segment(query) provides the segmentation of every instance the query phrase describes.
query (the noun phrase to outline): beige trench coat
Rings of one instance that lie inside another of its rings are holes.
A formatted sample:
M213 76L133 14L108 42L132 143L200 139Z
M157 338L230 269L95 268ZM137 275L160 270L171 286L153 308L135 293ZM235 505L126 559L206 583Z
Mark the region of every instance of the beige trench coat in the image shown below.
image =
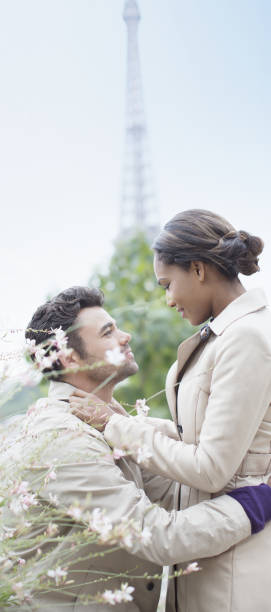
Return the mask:
M154 503L159 499L164 506L173 506L172 494L175 487L172 481L145 473L130 459L115 461L103 435L70 413L67 399L75 388L63 383L52 383L48 399L39 400L37 409L33 411L19 423L15 439L6 452L1 453L1 464L8 463L14 476L21 468L21 478L30 482L33 489L40 489L40 480L45 477L51 464L55 463L56 479L50 479L45 487L40 490L40 503L53 503L56 495L59 504L68 510L74 501L85 504L90 511L97 507L104 509L107 517L113 525L119 524L122 518L136 520L142 528L147 527L151 529L152 539L149 545L138 539L131 545L123 540L119 545L123 548L104 556L92 557L97 548L89 546L84 552L85 559L78 562L78 551L72 553L69 542L55 543L42 569L43 573L57 565L65 566L67 550L73 562L67 578L76 581L69 589L70 595L63 593L60 588L41 597L37 593L30 609L44 612L49 609L58 612L64 609L83 612L88 608L81 605L79 596L109 589L119 588L121 582L127 582L135 587L134 600L115 607L122 612L155 612L159 596L160 582L151 578L131 578L137 576L160 574L162 565L204 557L209 552L211 537L205 526L212 523L215 536L213 554L217 554L250 535L250 523L241 506L234 500L224 495L217 501L202 502L201 508L190 508L183 512L168 512ZM78 528L72 520L64 527L66 535L72 535ZM90 609L99 612L111 609L109 605L91 605ZM104 572L116 574L112 579L103 581ZM24 558L37 552L33 550L20 552ZM8 515L2 518L8 525L13 516ZM34 529L44 533L44 523ZM40 512L40 507L33 507L33 513ZM122 578L117 577L120 572L128 573ZM64 528L59 524L60 536ZM40 569L37 561L36 572Z
M135 418L127 420L114 416L106 427L105 436L110 443L119 445L125 441L126 445L145 444L152 455L143 464L154 473L175 479L181 483L181 508L193 507L201 501L209 499L233 488L249 484L254 485L266 480L267 473L271 471L271 314L266 304L266 300L261 290L253 290L245 293L233 302L210 324L211 332L209 336L199 332L181 344L178 353L178 361L172 366L167 379L167 398L174 423L164 425L156 420ZM216 558L201 560L202 572L178 579L178 611L187 612L270 612L271 542L271 524L265 530ZM178 425L181 439L176 440L176 425ZM206 528L211 535L213 526L211 521ZM210 544L209 557L213 550Z

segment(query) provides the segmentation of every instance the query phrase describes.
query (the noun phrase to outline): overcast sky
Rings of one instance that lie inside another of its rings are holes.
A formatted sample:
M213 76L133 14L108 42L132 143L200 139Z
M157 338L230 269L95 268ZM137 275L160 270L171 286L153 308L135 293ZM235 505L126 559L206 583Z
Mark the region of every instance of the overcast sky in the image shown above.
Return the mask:
M86 284L95 266L106 265L118 228L124 133L126 36L122 14L123 0L0 0L0 106L1 298L0 324L18 327L27 323L33 311L49 295L74 284ZM247 286L264 286L270 298L271 222L270 200L271 190L270 60L271 2L266 0L139 0L141 15L139 37L145 102L157 199L162 223L181 210L194 207L205 207L224 215L239 229L245 229L261 236L266 244L261 273L245 281Z

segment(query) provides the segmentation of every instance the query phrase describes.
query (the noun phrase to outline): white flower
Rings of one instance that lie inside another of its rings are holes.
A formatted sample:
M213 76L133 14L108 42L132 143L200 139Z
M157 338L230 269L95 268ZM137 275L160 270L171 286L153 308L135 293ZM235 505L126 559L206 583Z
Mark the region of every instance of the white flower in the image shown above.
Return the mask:
M24 510L27 510L30 506L37 505L38 503L37 499L36 501L36 496L37 495L28 493L27 495L19 497L22 504Z
M53 362L51 358L51 356L44 356L39 362L39 366L41 370L43 370L51 368Z
M102 541L106 541L108 539L109 535L112 530L112 525L109 521L104 515L104 511L99 508L95 508L92 513L89 517L89 528L93 531L97 532L99 534Z
M36 498L36 494L29 493L29 483L26 481L22 481L15 484L14 488L11 490L11 494L15 496L12 500L10 504L10 509L14 514L18 514L24 510L26 510L30 507L39 503Z
M31 355L35 353L36 351L36 340L34 339L26 339L25 346L26 344L26 352L30 354Z
M78 506L71 506L67 512L68 515L72 517L75 521L80 521L82 517L82 509Z
M59 530L57 524L50 522L48 525L46 532L46 533L49 537L53 536L58 533Z
M55 495L50 492L49 493L49 500L51 504L56 506L59 505L59 501L56 495Z
M42 347L38 347L35 352L35 358L36 362L40 365L43 360L45 356L45 351Z
M126 451L123 450L118 448L114 448L113 451L113 458L117 460L118 460L123 457L127 455Z
M12 494L23 495L27 495L29 491L29 485L28 481L20 481L22 482L17 482L11 492Z
M125 360L125 355L121 352L119 347L115 347L115 348L111 350L107 350L105 354L105 360L109 363L113 365L118 366L122 364Z
M137 453L137 457L136 459L137 463L145 462L146 460L152 456L152 454L148 449L147 445L143 445L143 447L138 448Z
M114 592L110 590L106 590L101 596L103 600L107 603L111 605L115 605L117 603L116 601L115 594Z
M55 579L56 586L57 585L58 585L62 582L64 582L67 575L67 571L58 566L55 570L48 570L47 573L48 576Z
M200 571L202 569L198 566L198 562L193 562L189 564L183 572L183 575L191 574L191 573Z
M152 536L151 530L147 527L145 527L141 533L140 535L140 539L144 545L146 545L150 544Z
M40 356L38 361L38 365L41 371L47 369L52 368L52 367L54 363L63 353L63 351L59 351L53 350L48 354L43 356Z
M55 343L56 345L58 350L61 351L66 348L68 340L68 339L65 332L62 328L61 326L58 328L52 329L52 333L55 337L54 345Z
M141 533L141 528L139 523L133 520L123 518L120 523L117 524L114 529L113 535L116 542L122 542L126 548L131 548L133 543L134 539L140 539Z
M42 345L36 345L35 340L27 341L26 348L26 353L33 355L39 371L52 368L54 362L62 356L70 354L71 350L67 348L68 339L66 336L64 331L60 327L51 331L52 335L55 336L49 344L47 343L45 347Z
M51 467L49 471L45 477L44 482L45 485L48 484L49 480L56 480L57 476L55 471L53 467Z
M122 540L124 544L127 548L131 548L133 543L133 534L132 532L128 532L122 536Z
M135 405L135 407L139 416L147 416L150 409L149 406L146 405L146 399L137 399Z
M0 542L13 537L16 531L16 529L14 528L3 527L2 531L0 533Z
M22 582L18 582L13 584L12 585L12 590L15 592L16 596L16 597L11 596L9 600L18 599L21 601L31 601L31 595L30 591L26 591L24 590L24 586Z
M101 595L101 599L107 603L111 605L116 605L116 603L128 602L133 600L133 598L131 594L134 591L134 587L128 586L128 583L122 583L121 585L121 589L118 589L114 591L108 590L107 590Z
M48 479L51 480L56 480L57 477L56 474L55 470L52 468L48 474Z
M132 601L133 599L132 595L130 594L135 590L134 587L130 586L128 586L128 583L122 583L121 585L121 589L122 597L121 601L127 602L128 601Z

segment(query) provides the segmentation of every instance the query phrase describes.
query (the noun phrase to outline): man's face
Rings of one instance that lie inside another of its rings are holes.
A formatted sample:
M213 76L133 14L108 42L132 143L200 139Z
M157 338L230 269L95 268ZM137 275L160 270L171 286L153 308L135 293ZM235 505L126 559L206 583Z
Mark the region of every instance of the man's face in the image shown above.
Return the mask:
M138 366L134 359L134 356L130 348L129 343L131 335L118 329L114 320L102 307L88 307L81 310L76 320L76 325L78 325L78 333L82 338L86 355L85 359L81 359L82 364L92 365L98 362L106 361L106 351L118 348L125 358L121 365L117 367L109 363L87 371L89 379L99 382L103 381L115 372L114 382L118 382L134 374L138 371Z

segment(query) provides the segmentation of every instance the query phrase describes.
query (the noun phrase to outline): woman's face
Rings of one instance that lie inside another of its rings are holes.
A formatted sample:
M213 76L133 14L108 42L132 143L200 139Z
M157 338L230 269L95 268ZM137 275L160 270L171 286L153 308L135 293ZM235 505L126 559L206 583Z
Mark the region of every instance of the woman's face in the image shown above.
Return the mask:
M188 319L192 325L198 325L209 319L212 314L212 302L210 292L205 281L205 266L200 262L191 262L190 267L187 271L176 264L170 265L166 264L159 260L157 254L154 255L154 271L159 285L166 290L166 300L169 307L175 307L182 317Z

